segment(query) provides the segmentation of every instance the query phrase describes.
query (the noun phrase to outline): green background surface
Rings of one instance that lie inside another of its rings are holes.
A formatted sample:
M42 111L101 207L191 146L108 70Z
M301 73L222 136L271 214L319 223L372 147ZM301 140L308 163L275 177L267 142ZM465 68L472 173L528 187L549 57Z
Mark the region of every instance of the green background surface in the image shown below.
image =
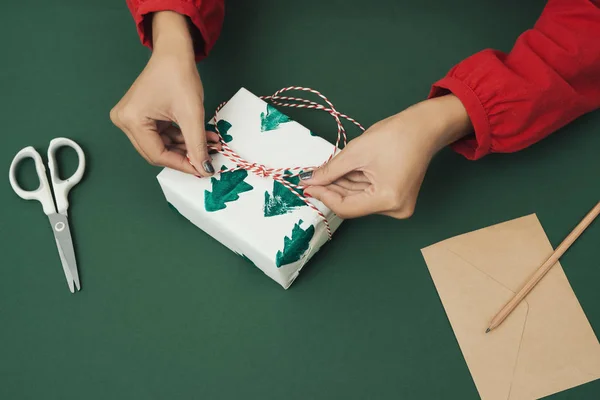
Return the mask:
M0 118L2 125L0 164L7 175L11 159L22 146L33 145L44 155L51 138L65 135L82 144L89 164L83 182L72 191L70 214L83 290L75 295L69 294L49 226L38 202L24 202L13 193L6 179L0 187L0 244L0 399L155 399L178 398L227 399L476 399L478 394L419 250L445 238L536 212L555 247L600 197L600 112L588 114L537 145L516 154L490 156L472 163L446 149L435 159L426 177L414 217L404 222L376 216L346 222L327 246L314 258L288 292L168 208L155 177L160 170L147 165L107 116L144 66L150 53L141 46L124 0L96 1L55 0L51 2L9 1L0 9ZM342 111L369 125L426 97L430 84L467 55L488 47L509 51L518 34L534 24L545 1L305 1L299 2L230 0L222 36L210 57L199 66L205 87L207 114L243 86L256 94L269 94L283 86L300 85L320 89ZM600 225L594 224L562 259L564 269L595 331L600 330L600 252ZM325 116L307 111L289 115L332 141L335 125ZM555 399L600 399L599 381L555 395ZM63 151L63 177L75 170L75 153ZM20 169L24 186L35 188L31 163Z

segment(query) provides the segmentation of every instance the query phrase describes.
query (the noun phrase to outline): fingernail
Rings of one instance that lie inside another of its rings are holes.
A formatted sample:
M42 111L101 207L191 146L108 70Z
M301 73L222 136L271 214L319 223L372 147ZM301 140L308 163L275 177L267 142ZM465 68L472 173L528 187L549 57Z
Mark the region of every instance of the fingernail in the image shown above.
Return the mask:
M204 161L203 164L202 163L204 169L207 173L212 174L215 172L214 168L211 162L207 160L208 161Z
M313 171L306 171L308 172L304 172L298 175L301 180L307 180L311 179L313 175Z

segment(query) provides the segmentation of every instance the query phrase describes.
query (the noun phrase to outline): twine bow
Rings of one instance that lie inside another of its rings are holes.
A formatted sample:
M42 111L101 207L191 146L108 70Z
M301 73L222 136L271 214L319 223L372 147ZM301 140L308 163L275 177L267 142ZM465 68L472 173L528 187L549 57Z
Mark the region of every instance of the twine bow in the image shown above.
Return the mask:
M337 138L332 153L324 163L318 166L304 167L271 168L255 162L250 162L242 158L226 143L218 129L218 113L227 102L221 103L217 108L214 115L215 125L215 130L218 135L222 148L220 152L237 166L226 171L246 170L264 178L271 178L283 185L318 214L325 224L329 240L332 236L330 225L325 215L300 192L307 187L294 184L285 179L297 176L301 173L317 169L328 162L335 156L341 141L346 147L347 141L346 131L340 119L341 118L351 122L364 132L364 127L351 117L337 111L331 102L322 94L314 89L296 86L291 86L279 90L270 96L260 96L261 99L269 101L276 105L287 107L312 109L325 111L333 117L337 125ZM281 93L295 90L313 93L322 99L328 105L326 106L310 100L296 97L280 96Z

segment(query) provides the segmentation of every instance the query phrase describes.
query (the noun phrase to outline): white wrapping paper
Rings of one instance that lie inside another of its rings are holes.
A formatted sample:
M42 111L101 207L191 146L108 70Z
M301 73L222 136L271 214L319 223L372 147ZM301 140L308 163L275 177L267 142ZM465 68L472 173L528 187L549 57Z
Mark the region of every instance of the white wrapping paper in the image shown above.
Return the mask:
M229 172L236 165L220 153L212 157L215 169L227 171L210 178L200 178L166 168L157 177L167 201L191 222L234 252L248 259L268 276L287 289L298 275L301 269L328 239L325 223L315 211L303 203L286 188L269 177L261 177L245 170ZM328 159L334 148L332 144L317 136L313 136L309 130L289 118L242 87L235 95L218 113L218 128L227 144L247 161L254 162L273 168L318 166ZM343 221L317 199L309 199L328 219L333 233Z

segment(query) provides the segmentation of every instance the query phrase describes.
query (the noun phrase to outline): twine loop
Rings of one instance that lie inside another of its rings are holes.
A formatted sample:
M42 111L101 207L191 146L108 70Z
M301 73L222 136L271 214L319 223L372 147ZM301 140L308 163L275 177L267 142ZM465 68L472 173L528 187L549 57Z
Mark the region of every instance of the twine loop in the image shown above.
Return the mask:
M325 111L333 117L337 125L337 136L332 153L321 165L306 167L299 166L283 168L271 168L255 162L250 162L242 158L226 143L218 129L218 113L227 102L221 103L216 109L214 117L214 128L219 137L222 149L221 153L237 166L226 171L246 170L260 177L273 179L283 185L308 206L315 211L324 222L329 240L332 236L331 227L325 215L313 204L307 198L301 191L307 187L291 183L287 179L297 176L301 173L317 169L331 160L336 154L340 148L340 142L345 147L347 143L346 131L340 118L344 119L352 123L364 132L365 128L351 117L337 111L331 102L320 92L310 88L295 86L290 86L279 90L269 96L260 96L260 98L279 106L294 108L304 108ZM325 102L327 106L304 98L284 96L279 95L289 91L301 91L315 94Z

